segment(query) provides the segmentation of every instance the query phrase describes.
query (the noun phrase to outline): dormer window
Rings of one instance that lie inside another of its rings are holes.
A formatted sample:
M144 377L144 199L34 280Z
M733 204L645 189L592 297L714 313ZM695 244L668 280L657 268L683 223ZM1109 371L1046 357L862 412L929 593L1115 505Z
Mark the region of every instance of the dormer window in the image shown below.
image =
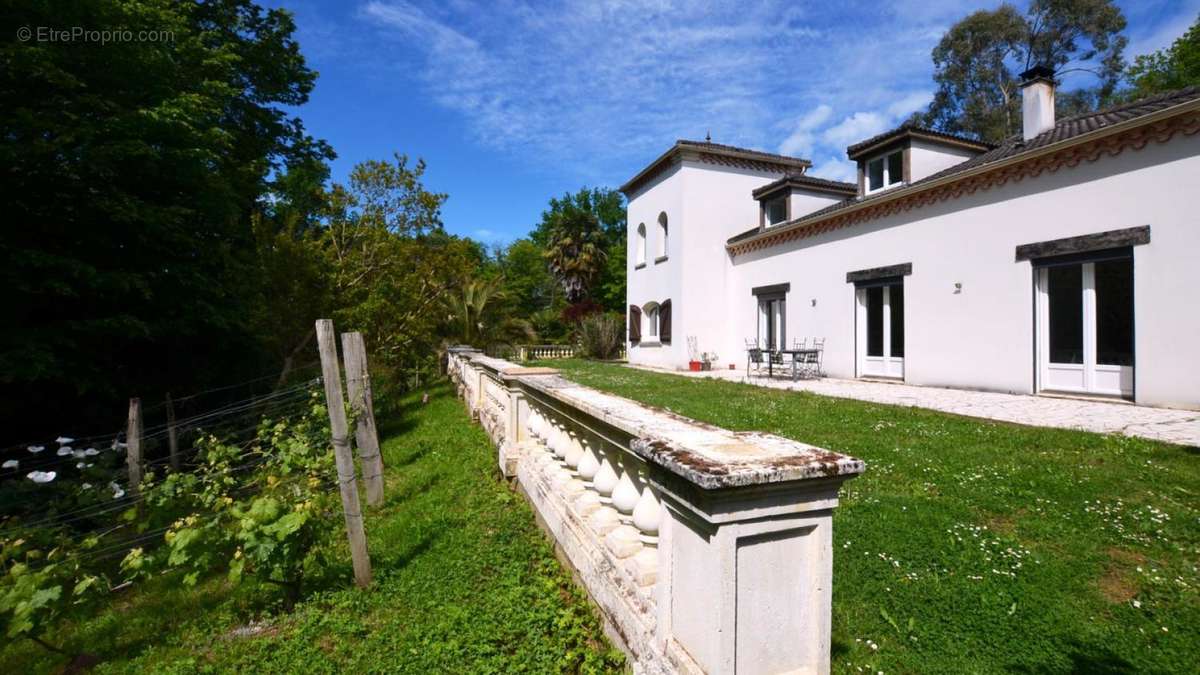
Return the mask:
M787 196L780 196L764 203L765 220L767 226L775 225L787 220Z
M897 150L886 155L868 161L866 169L866 190L868 194L900 184L903 180L903 150Z

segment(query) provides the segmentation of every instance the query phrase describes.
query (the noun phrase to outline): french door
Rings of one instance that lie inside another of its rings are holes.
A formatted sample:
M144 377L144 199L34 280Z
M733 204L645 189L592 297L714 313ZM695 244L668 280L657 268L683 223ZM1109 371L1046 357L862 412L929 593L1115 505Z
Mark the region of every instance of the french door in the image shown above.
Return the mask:
M883 284L861 287L856 290L858 338L857 342L859 376L904 378L904 357L905 349L904 326L904 290L902 280Z
M776 297L760 297L758 308L758 343L761 348L774 350L786 348L785 338L786 314L786 300L781 296Z
M1047 266L1037 269L1037 305L1038 389L1046 391L1057 391L1130 397L1133 393L1134 367L1133 267L1131 257L1118 257L1103 260Z

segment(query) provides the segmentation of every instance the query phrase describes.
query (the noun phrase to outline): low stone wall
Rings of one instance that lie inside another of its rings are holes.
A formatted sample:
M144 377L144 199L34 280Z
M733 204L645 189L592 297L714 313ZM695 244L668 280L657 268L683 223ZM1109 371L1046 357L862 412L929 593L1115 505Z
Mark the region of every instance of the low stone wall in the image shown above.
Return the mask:
M864 470L863 461L768 434L729 431L578 385L545 368L527 368L465 348L450 349L447 371L473 414L497 446L499 470L517 482L603 614L611 637L628 655L636 673L829 673L832 563L832 517L841 484Z

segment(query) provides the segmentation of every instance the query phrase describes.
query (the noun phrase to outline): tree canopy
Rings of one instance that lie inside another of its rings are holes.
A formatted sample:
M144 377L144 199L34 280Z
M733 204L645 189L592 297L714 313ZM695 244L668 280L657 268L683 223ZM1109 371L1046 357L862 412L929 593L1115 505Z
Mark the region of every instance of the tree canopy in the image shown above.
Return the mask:
M1168 48L1146 55L1138 56L1128 72L1131 87L1129 98L1137 98L1192 86L1200 86L1200 15L1185 34L1179 38Z
M914 115L914 120L947 132L965 134L996 142L1020 130L1019 74L1036 65L1044 65L1054 70L1058 78L1078 71L1093 74L1094 85L1060 96L1059 107L1064 114L1087 111L1112 97L1123 75L1123 53L1127 40L1121 33L1127 24L1121 10L1110 0L1034 0L1025 14L1007 2L992 10L977 10L956 23L944 35L932 52L936 92L928 110Z

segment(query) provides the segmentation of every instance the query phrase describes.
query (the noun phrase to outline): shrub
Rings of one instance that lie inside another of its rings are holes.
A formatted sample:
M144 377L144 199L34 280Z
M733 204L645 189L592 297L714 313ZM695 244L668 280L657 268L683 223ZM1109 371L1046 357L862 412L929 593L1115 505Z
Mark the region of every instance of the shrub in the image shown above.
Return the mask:
M611 313L598 313L584 317L579 324L578 336L579 344L585 356L590 358L607 360L617 358L624 343L624 322L621 316Z

